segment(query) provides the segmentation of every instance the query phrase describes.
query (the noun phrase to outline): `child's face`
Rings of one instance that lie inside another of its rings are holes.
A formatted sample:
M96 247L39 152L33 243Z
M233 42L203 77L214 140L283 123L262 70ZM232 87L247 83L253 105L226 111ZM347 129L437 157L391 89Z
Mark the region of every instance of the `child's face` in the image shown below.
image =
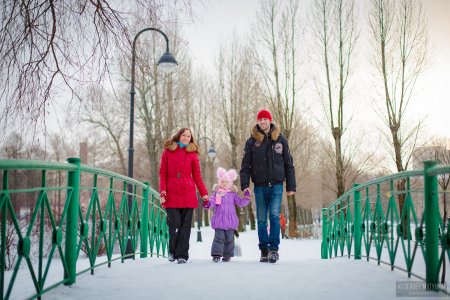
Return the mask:
M225 179L220 179L219 182L219 186L224 189L230 188L232 186L232 182Z

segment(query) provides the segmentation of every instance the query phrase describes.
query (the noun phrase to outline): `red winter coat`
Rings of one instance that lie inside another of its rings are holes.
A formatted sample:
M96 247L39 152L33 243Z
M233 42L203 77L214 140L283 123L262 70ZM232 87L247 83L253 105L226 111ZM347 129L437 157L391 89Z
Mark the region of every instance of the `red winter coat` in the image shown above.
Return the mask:
M162 207L167 208L198 208L198 199L196 193L196 186L202 197L209 194L203 182L201 175L200 165L198 157L198 147L192 143L182 149L175 141L166 145L161 157L159 177L160 175L160 192L167 191L166 200Z

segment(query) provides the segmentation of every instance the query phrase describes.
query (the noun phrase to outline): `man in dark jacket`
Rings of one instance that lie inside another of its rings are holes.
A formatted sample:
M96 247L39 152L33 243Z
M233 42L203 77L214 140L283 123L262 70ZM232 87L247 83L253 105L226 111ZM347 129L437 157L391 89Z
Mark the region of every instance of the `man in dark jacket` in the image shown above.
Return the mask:
M272 123L272 117L269 111L265 110L260 110L257 115L257 123L252 129L251 137L247 140L244 151L240 172L241 190L249 193L250 177L254 185L258 226L259 248L261 251L261 256L260 261L275 263L279 258L278 252L280 240L280 211L283 189L283 182L286 181L286 192L288 196L293 195L296 190L295 172L292 158L286 138L282 135L278 126ZM267 217L268 213L270 224L268 233L267 225Z

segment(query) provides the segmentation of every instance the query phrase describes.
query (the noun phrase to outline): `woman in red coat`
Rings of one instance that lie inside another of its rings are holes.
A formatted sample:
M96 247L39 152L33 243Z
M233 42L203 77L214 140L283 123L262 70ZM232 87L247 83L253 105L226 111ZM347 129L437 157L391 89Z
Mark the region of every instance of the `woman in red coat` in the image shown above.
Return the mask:
M198 189L202 199L208 199L208 193L202 179L199 160L198 157L200 150L193 137L191 131L187 128L182 128L170 139L165 142L160 164L160 196L161 202L167 213L167 221L169 228L169 261L175 261L175 259L180 263L184 263L188 260L189 256L188 252L192 218L194 208L198 208L198 202L196 194L196 188Z

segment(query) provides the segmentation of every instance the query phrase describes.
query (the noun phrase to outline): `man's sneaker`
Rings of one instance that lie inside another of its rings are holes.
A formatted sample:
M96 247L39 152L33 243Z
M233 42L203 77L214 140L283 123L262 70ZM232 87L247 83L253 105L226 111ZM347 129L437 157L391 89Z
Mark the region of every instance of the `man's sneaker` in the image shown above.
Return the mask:
M170 254L169 252L168 259L170 262L174 262L175 260L174 256L171 252Z
M260 262L268 262L269 260L268 255L268 251L269 253L268 249L264 248L265 249L261 249L261 253Z
M214 256L212 260L214 261L212 262L220 262L220 256Z
M223 257L222 260L224 262L230 262L231 258L229 257Z
M178 258L177 260L178 264L183 264L187 262L187 260L183 258Z
M268 259L270 263L276 263L277 260L279 260L279 255L277 250L272 250L269 252Z

